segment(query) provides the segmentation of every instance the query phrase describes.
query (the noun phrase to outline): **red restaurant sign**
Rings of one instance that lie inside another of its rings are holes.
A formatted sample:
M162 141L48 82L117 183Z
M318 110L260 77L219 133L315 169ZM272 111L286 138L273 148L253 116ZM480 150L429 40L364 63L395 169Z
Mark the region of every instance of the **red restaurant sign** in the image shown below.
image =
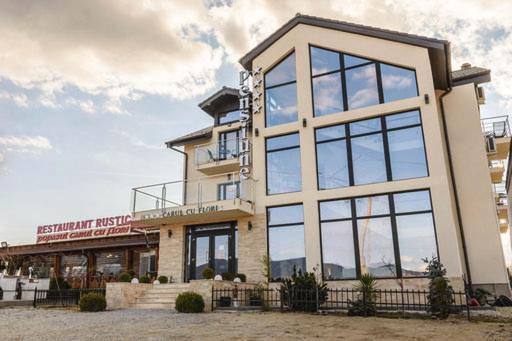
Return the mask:
M48 243L81 239L99 238L130 234L131 232L131 215L123 215L111 217L102 218L45 225L37 226L37 238L36 243Z

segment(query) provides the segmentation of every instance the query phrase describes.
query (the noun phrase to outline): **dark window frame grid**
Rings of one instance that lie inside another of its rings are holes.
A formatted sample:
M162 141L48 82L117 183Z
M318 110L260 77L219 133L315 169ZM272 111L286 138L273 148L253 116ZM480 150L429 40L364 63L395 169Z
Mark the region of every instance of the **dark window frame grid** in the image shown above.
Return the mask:
M352 138L381 134L383 138L383 149L386 172L386 182L407 180L421 178L430 176L429 165L427 155L421 110L419 107L406 110L387 114L379 116L362 119L318 127L314 128L315 148L315 159L316 167L317 189L319 191L337 188L345 188L343 187L320 188L320 179L318 171L319 167L318 149L317 145L344 140L346 141L346 150L349 180L349 187L366 185L374 183L368 183L356 185L354 179L354 167L352 157ZM388 132L403 130L420 127L421 133L426 170L426 175L424 176L402 179L393 180L390 151L389 146ZM419 123L406 125L392 128L387 128L386 117L405 113L414 111L418 111ZM350 124L377 118L380 119L381 129L370 132L351 135L350 131ZM317 130L338 126L344 126L345 132L345 136L326 140L318 141L317 136ZM374 182L377 183L384 183L382 182Z
M217 184L217 200L221 201L222 200L232 200L230 199L226 199L227 190L227 186L234 185L236 186L236 194L235 198L239 198L240 196L240 182L239 180L237 181L230 181L222 183Z
M303 202L293 202L291 203L277 205L267 206L266 205L265 210L266 228L267 256L270 261L270 242L269 233L271 228L293 226L302 225L304 230L303 239L304 237L304 246L306 247L305 229L304 214L303 210L303 219L302 223L298 222L280 224L276 224L270 225L269 222L270 221L269 216L269 209L276 208L301 205L304 211L304 206ZM273 280L272 276L267 280L271 283L279 283L281 280ZM304 249L304 255L306 266L306 272L307 270L307 264L306 249Z
M268 114L266 109L267 103L267 90L288 85L295 83L297 83L297 73L295 69L295 80L273 85L266 87L266 75L272 71L291 55L295 53L295 49L293 49L287 53L280 59L270 68L264 72L263 76L264 102L263 108L264 112L264 124L265 128L270 128L278 125L276 125L269 127L267 118ZM293 122L282 123L284 124L295 123ZM295 60L295 67L296 65L296 58ZM298 93L297 96L297 102L298 100ZM297 92L297 86L295 90ZM278 124L281 125L283 124Z
M222 131L218 133L218 139L217 143L218 153L218 159L221 160L228 160L227 156L226 158L226 153L221 153L221 146L223 142L225 145L228 140L225 138L228 134L232 133L236 133L236 138L237 140L235 146L236 144L236 153L238 158L239 150L239 141L238 141L240 137L240 129L234 129L232 130ZM230 159L237 158L235 157L231 158L228 159Z
M237 108L233 108L233 109L222 111L215 114L214 122L214 126L222 126L232 124L239 122L239 119L235 119L235 120L222 123L220 123L220 115L230 113L230 112L241 111Z
M377 277L378 280L395 279L423 279L427 276L408 276L404 277L402 273L398 236L398 231L396 219L397 216L404 216L430 213L432 217L434 237L436 245L437 260L441 261L439 249L435 216L432 204L432 197L430 188L419 188L409 190L393 192L388 192L350 197L337 198L318 201L317 206L319 220L320 247L320 251L322 279L325 281L351 281L361 279L361 269L360 258L359 239L357 221L359 219L369 218L390 217L391 228L393 243L395 261L396 277ZM356 274L356 278L329 279L325 278L322 236L322 223L335 222L340 221L351 221L352 225ZM393 196L397 194L416 192L421 192L428 191L429 197L430 210L415 211L400 213L395 213L395 205ZM377 197L379 196L387 196L389 205L389 213L369 216L357 216L355 199L362 198ZM349 200L351 207L351 218L329 219L322 220L321 213L321 203L326 202Z
M300 167L300 172L301 190L297 191L277 193L269 194L268 178L268 153L278 152L293 149L299 149L299 156L300 154L300 131L295 131L290 133L285 133L277 135L269 136L265 138L265 182L266 190L265 192L266 196L278 195L282 194L293 193L297 193L302 191L302 158L299 165ZM297 134L299 138L299 141L297 145L289 147L285 147L273 149L270 151L268 151L268 141L269 139L281 137L290 135L294 135ZM282 205L287 206L288 205Z
M343 112L365 108L368 106L351 109L348 106L347 84L346 79L346 71L371 65L375 65L376 78L379 101L378 105L385 103L384 98L384 91L382 83L381 64L383 64L407 70L414 72L416 93L416 97L419 96L419 90L416 69L402 66L387 62L384 62L369 58L355 55L312 44L308 44L309 56L310 78L311 99L312 105L312 111L313 117L327 116L335 113L335 112L328 114L320 115L316 115L315 110L314 88L313 83L314 78L317 78L331 74L340 73L342 97L343 97ZM340 65L339 69L313 75L313 65L311 52L312 48L315 48L338 54L339 61ZM369 60L368 62L347 67L345 67L344 60L345 55L347 56Z

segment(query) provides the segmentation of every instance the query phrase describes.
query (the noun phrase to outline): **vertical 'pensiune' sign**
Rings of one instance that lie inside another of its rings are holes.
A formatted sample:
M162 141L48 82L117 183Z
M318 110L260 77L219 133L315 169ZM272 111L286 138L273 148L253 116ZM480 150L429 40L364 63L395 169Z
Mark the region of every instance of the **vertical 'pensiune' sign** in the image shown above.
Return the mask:
M251 127L252 117L252 113L259 113L261 110L261 98L262 90L261 67L256 67L252 73L249 71L240 71L239 90L240 127L239 157L240 173L240 179L246 180L250 178L251 174L251 145L249 141L248 133ZM251 99L250 82L251 75L252 75L253 85L253 100Z

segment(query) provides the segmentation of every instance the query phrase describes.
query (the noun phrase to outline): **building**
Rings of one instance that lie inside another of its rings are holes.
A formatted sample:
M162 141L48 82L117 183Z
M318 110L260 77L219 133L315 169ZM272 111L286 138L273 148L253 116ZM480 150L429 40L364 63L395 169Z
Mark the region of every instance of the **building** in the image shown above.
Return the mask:
M449 41L441 40L298 14L239 60L243 68L240 89L223 88L198 105L214 120L213 126L166 142L168 147L184 154L184 181L133 188L133 219L140 227L157 228L160 232L159 273L181 281L201 278L203 269L210 266L218 274L225 272L244 273L249 281L265 281L261 262L268 254L271 266L270 282L289 276L294 268L321 273L330 287L350 287L362 273L371 273L378 277L380 288L426 288L424 258L439 257L454 287L461 290L465 285L483 288L495 293L510 295L510 286L499 234L508 230L506 205L502 205L503 195L492 186L503 178L502 160L506 159L510 145L510 130L501 120L488 126L479 117L484 92L479 85L490 81L490 70L465 64L460 70L452 70ZM252 80L249 93L249 72Z
M118 275L122 272L133 271L136 276L149 275L155 277L157 273L159 236L157 232L145 233L135 232L130 223L130 215L119 216L38 226L36 244L18 245L12 246L3 241L0 251L0 278L17 279L28 285L30 279L43 279L61 277L73 288L104 288L108 282L117 281Z

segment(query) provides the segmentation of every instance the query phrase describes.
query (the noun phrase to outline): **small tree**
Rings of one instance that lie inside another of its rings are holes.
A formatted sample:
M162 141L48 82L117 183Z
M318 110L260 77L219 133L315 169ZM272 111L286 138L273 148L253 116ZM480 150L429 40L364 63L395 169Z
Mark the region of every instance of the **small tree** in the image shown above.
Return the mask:
M271 260L270 256L266 255L264 255L261 260L262 268L262 273L268 284L271 280Z
M369 273L364 273L360 278L358 283L354 285L354 289L359 292L358 297L356 301L350 303L351 305L348 311L349 316L376 316L376 307L377 295L376 291L377 287L377 282L374 276Z
M430 280L429 285L429 295L427 296L430 306L429 310L432 316L441 319L446 319L449 315L451 310L451 306L454 301L453 294L453 288L450 286L448 278L446 278L446 270L437 257L433 257L430 261L425 257L424 262L427 263L426 272L427 275Z

